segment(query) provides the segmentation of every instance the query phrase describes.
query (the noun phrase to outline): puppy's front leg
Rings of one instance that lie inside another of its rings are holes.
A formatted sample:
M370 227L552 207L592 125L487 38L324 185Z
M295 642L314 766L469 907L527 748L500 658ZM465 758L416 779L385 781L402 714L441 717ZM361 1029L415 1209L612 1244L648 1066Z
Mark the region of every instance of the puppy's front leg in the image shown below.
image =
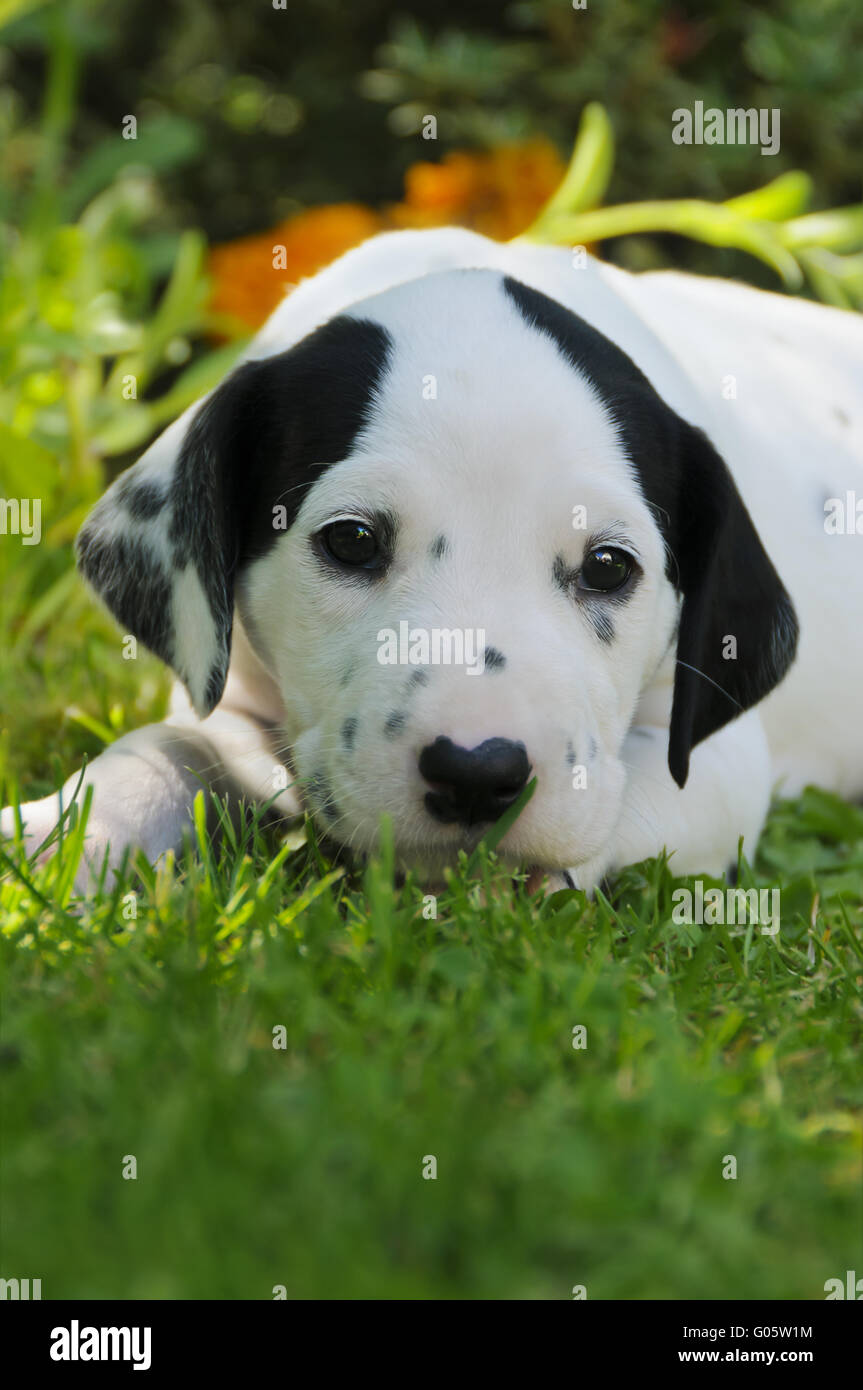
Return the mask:
M140 849L152 862L169 849L180 852L196 794L202 788L229 799L234 809L242 797L248 802L273 801L273 814L287 818L300 814L300 802L290 785L280 790L279 766L268 729L248 715L220 707L202 723L182 715L171 716L167 721L134 731L115 742L88 767L77 797L80 805L87 787L93 786L93 799L76 887L82 893L92 886L107 851L109 867L117 867L126 848ZM80 772L69 779L60 792L21 807L26 847L32 853L57 824L61 809L67 809L80 779ZM11 807L0 812L0 834L11 836L15 834L15 813Z
M668 850L674 874L706 873L718 876L737 859L738 838L743 835L746 854L753 855L768 811L771 788L770 756L759 712L754 708L709 737L692 751L688 780L682 789L673 781L667 766L668 730L650 725L633 726L625 741L621 756L628 776L622 811L610 842L603 854L568 871L575 886L591 892L605 875Z

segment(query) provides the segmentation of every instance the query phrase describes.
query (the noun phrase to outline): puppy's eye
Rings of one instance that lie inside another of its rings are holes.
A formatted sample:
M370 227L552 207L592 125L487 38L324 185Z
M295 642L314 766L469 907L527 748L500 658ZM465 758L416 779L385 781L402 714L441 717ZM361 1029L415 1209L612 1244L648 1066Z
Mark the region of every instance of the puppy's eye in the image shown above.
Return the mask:
M621 588L633 572L634 562L631 556L617 547L605 546L598 546L587 554L579 572L577 582L579 588L591 592L607 593Z
M346 520L332 522L319 533L319 539L325 553L342 565L371 570L379 568L387 561L373 530L360 520Z

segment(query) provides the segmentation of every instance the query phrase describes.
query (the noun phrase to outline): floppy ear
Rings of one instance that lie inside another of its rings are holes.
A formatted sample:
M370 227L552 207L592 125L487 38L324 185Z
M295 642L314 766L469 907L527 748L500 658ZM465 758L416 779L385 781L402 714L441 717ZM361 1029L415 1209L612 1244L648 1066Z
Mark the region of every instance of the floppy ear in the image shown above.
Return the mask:
M683 788L687 778L691 748L766 696L784 676L796 653L798 626L792 602L765 551L727 467L703 432L683 422L677 538L672 550L678 573L672 576L683 596L677 647L677 661L667 764L676 782Z
M197 410L181 439L183 420L159 439L137 464L114 483L90 514L76 541L79 568L125 630L139 639L174 670L186 685L196 712L202 717L211 712L222 695L229 665L233 611L233 581L238 549L238 513L234 496L235 461L251 397L260 383L261 363L242 366Z
M668 551L667 577L682 596L668 757L669 770L680 787L686 784L691 748L760 700L779 682L796 654L797 623L792 604L763 547L730 473L706 436L674 413L633 361L615 344L561 304L507 276L503 288L530 326L550 338L571 366L592 385L616 425L625 451L636 470L646 500L657 513Z
M168 429L135 466L115 482L89 516L77 539L78 566L123 627L172 667L185 684L198 715L207 716L221 699L229 667L236 576L246 564L265 554L294 519L307 490L327 466L347 456L364 422L389 356L390 340L384 329L371 321L341 316L326 323L284 353L243 364L203 403ZM282 513L276 529L274 511Z

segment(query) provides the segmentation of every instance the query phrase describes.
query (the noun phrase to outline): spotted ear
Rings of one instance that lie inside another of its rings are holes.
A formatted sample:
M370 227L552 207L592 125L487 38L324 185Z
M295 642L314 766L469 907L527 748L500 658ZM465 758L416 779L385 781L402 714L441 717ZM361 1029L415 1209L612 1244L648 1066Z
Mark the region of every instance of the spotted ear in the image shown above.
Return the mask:
M202 406L163 435L138 463L114 483L90 514L76 541L79 568L124 629L170 665L186 686L197 714L210 714L222 695L229 665L233 614L233 581L238 545L233 466L246 395L254 388L255 363L234 373Z
M265 554L295 517L306 491L328 465L345 457L364 421L390 352L390 338L378 324L343 315L328 322L286 352L240 365L210 397L168 429L133 468L116 481L96 506L77 538L79 568L124 628L171 666L187 687L195 710L202 717L210 713L222 697L229 667L236 577L245 565Z
M799 629L793 605L762 544L728 468L703 432L681 421L682 443L676 542L672 547L672 577L683 597L677 645L677 660L667 765L681 788L687 780L691 748L765 697L779 682L794 659Z

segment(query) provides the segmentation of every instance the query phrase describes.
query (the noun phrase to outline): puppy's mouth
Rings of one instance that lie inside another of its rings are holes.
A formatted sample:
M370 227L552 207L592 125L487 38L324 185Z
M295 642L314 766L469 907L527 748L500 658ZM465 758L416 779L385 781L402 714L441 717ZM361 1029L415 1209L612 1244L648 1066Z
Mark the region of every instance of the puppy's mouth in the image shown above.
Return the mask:
M445 887L447 868L456 868L461 854L473 855L497 822L479 816L473 822L469 819L454 823L455 818L429 818L428 831L422 843L411 837L400 843L399 826L395 825L395 855L400 878L410 873L431 890ZM333 792L328 778L320 774L307 778L302 798L306 811L313 817L319 842L334 861L348 866L351 871L360 871L375 852L374 848L352 844L349 836L341 837L338 824L333 823L338 801L338 791ZM510 851L503 844L495 846L495 853L502 866L514 876L513 882L522 884L527 894L577 887L570 872L560 868L559 864L546 864L523 849ZM517 788L502 788L502 794L510 803ZM430 784L432 796L438 790L442 796L447 788Z
M415 847L401 849L396 841L397 880L401 883L410 871L428 891L442 891L446 885L445 869L457 867L459 853L472 854L483 841L482 829L465 828L464 834L444 846L436 846L436 852L418 853ZM513 876L513 885L523 884L524 889L530 896L544 890L549 893L565 888L575 889L577 885L570 871L532 861L527 863L520 859L498 851L500 861ZM315 822L319 832L321 846L335 862L345 864L353 871L360 872L376 851L358 848L342 841L316 815Z

